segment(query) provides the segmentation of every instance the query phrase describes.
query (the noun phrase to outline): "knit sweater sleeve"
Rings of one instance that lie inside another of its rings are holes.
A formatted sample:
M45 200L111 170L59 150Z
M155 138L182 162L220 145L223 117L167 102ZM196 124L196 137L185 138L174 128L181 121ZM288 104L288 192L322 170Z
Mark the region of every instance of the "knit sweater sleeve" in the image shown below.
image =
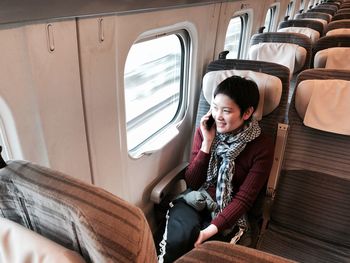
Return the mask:
M272 166L273 158L273 149L274 149L272 141L268 137L262 138L257 137L260 139L252 141L241 154L242 155L239 161L246 167L250 167L246 175L237 175L243 177L242 182L232 200L212 221L212 224L216 225L219 231L222 231L230 227L232 227L235 222L252 207L259 193L266 183Z
M194 138L192 148L190 163L185 173L185 179L188 188L195 190L202 186L206 179L207 171L209 163L210 158L210 154L204 152L200 150L202 144L203 138L199 128L197 128Z

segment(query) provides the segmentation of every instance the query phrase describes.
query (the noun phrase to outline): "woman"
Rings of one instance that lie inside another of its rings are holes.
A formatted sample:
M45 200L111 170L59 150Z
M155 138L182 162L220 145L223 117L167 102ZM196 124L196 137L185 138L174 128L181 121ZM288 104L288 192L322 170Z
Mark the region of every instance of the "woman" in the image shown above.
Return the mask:
M243 233L244 229L248 224L246 215L253 205L259 193L266 183L271 169L274 149L272 141L262 134L258 122L251 117L259 104L259 90L254 82L234 75L220 83L214 92L211 110L200 120L200 126L196 131L193 144L190 164L185 174L185 179L188 187L193 190L205 191L215 203L214 212L206 208L199 212L191 206L185 196L174 201L167 215L167 225L160 247L159 262L171 262L194 247L219 234L224 235L232 231L233 227L238 224L242 230L237 238ZM213 125L208 124L212 115L214 121Z

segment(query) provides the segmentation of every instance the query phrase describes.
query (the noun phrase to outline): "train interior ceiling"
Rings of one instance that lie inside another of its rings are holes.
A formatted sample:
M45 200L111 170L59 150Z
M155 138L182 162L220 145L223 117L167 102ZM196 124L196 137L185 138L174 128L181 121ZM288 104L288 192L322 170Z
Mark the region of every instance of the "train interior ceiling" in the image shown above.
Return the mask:
M264 84L263 103L267 104L276 99L279 105L272 109L263 109L261 124L275 137L275 160L268 186L270 201L281 195L272 208L271 223L260 246L262 250L298 261L313 262L348 262L350 255L349 239L350 225L345 216L350 212L350 183L349 124L346 113L350 111L346 98L350 98L349 88L350 70L348 62L350 39L350 1L299 0L193 1L72 1L68 4L63 1L17 1L0 2L0 143L4 161L23 160L59 171L81 181L101 188L141 209L154 233L159 223L155 209L175 187L179 192L185 188L183 184L173 184L184 170L189 160L194 131L203 109L199 108L204 74L210 71L236 70L233 74L254 74L253 78L260 79L262 74L274 76L279 84L278 89ZM303 239L317 247L311 256L303 247ZM325 120L309 115L314 111L321 111L327 115ZM321 86L325 88L311 99L311 94ZM320 103L330 105L331 113L324 107L316 107ZM325 199L314 188L321 189L329 199ZM337 87L342 91L330 92L328 87ZM291 244L287 239L293 235L297 237ZM327 212L319 211L323 204ZM328 224L333 224L330 229L323 228ZM327 189L319 182L327 182ZM317 99L314 107L307 108ZM268 244L279 243L271 248ZM300 99L303 94L310 97ZM288 248L292 244L296 250ZM301 171L303 176L295 175ZM300 185L306 185L304 191Z

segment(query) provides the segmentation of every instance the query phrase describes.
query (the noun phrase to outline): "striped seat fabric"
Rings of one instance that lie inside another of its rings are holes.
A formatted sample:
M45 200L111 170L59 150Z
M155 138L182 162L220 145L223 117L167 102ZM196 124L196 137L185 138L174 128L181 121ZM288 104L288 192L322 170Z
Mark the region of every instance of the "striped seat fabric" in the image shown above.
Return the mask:
M338 15L339 14L349 14L350 12L350 8L345 8L338 10L336 14Z
M10 161L4 168L0 169L0 216L16 222L60 244L81 254L86 262L102 263L107 262L157 262L155 248L151 232L143 213L140 209L97 187L82 182L71 177L44 167L24 161Z
M296 89L289 112L290 129L285 153L285 157L278 188L271 215L269 226L259 245L259 249L301 262L349 262L350 256L350 222L349 218L350 204L350 136L316 129L305 126L296 109L296 95L302 81L307 80L332 80L336 79L350 81L349 71L341 70L314 69L304 71L298 76ZM332 93L327 100L332 101L343 98ZM333 109L335 121L339 112ZM321 107L325 108L328 104L322 104ZM337 86L326 87L337 89ZM320 86L314 85L315 90Z
M318 12L322 13L329 14L333 17L336 12L337 8L335 7L333 8L321 6L320 7L316 7L308 10L307 12Z
M336 14L332 17L332 21L337 21L345 19L348 19L346 20L350 19L350 13L338 13L340 14Z
M267 263L290 263L295 262L285 258L274 255L239 245L234 245L227 243L216 241L209 241L204 243L200 246L198 248L194 249L175 261L176 263L213 262L221 262L219 263L229 262L252 263L252 262Z
M323 20L327 23L326 24L330 22L332 17L330 14L328 14L320 12L306 12L308 13L297 14L295 15L295 19L318 19Z

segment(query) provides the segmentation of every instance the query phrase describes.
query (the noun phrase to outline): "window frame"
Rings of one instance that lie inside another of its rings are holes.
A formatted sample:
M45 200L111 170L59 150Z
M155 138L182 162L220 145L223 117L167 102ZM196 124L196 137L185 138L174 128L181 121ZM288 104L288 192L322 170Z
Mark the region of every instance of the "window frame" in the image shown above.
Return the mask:
M306 9L308 10L314 7L316 2L315 0L310 0L308 4L308 8Z
M8 140L4 123L0 115L0 145L2 146L2 150L1 154L4 160L7 161L13 158L12 154L10 149Z
M267 12L266 13L265 18L265 22L267 21L266 20L268 13L270 14L270 19L268 25L268 26L266 29L265 27L263 32L271 32L273 28L275 17L276 19L277 5L273 5L269 7ZM267 23L265 23L264 22L264 27L265 25Z
M231 17L228 25L229 25L232 20L236 18L240 18L241 25L240 26L240 34L238 47L237 54L237 58L234 59L238 59L242 58L242 54L244 53L243 47L244 49L244 38L248 28L248 23L249 15L247 12L243 12L245 13L235 14ZM226 39L228 28L229 27L227 26L224 44L224 50L226 50L225 46L226 44ZM229 50L228 50L228 51L232 52Z
M305 0L300 0L299 11L300 13L300 10L304 10L305 6Z
M129 144L127 142L127 150L130 157L134 159L138 159L144 155L149 154L158 150L169 142L174 136L174 131L181 123L187 110L187 106L189 78L191 51L192 42L190 32L185 28L176 29L167 31L159 31L156 33L149 35L143 36L143 33L133 44L137 44L167 36L174 35L178 38L181 48L180 74L178 103L176 111L174 115L169 122L165 123L160 129L151 134L145 139L132 148L129 148ZM126 139L128 142L128 123L125 117ZM125 114L127 114L127 104L125 100ZM124 89L126 89L125 76L125 71L124 74ZM136 117L137 118L142 118L142 114ZM126 59L126 61L129 54L128 52Z
M291 15L294 10L294 2L293 0L288 3L285 16L288 16L288 20L291 19Z

